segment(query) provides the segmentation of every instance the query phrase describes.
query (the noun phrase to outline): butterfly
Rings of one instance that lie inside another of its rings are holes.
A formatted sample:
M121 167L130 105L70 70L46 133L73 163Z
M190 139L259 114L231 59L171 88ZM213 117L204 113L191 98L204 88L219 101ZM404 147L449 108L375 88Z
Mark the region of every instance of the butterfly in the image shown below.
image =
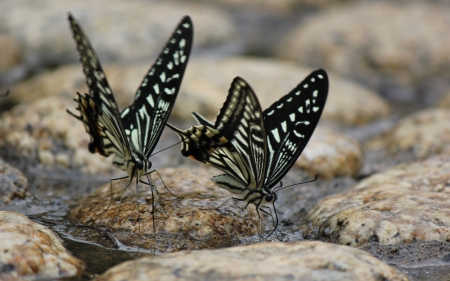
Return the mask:
M260 210L269 215L263 208L273 209L275 215L274 229L269 236L277 229L278 220L274 203L277 199L276 192L284 187L275 187L290 169L302 152L309 140L319 120L327 98L329 84L327 74L324 70L320 69L313 72L288 94L263 111L254 92L247 82L238 77L233 80L226 100L218 115L214 124L196 112L192 114L199 124L187 130L181 130L170 124L166 124L178 134L182 141L182 156L189 157L222 170L225 174L215 176L211 179L216 185L229 191L234 195L233 199L246 202L246 207L250 204L255 204L258 215L261 221Z
M88 148L91 153L97 153L106 157L114 153L112 164L127 173L130 179L123 190L121 195L136 177L136 189L142 176L146 175L153 195L153 186L147 172L152 166L149 158L159 139L176 99L189 58L193 39L193 25L189 16L185 16L178 25L157 59L143 79L136 93L134 102L120 113L113 94L97 56L85 33L73 16L69 14L68 18L83 68L89 90L89 94L82 95L78 92L75 100L78 104L77 110L81 113L78 117L67 109L68 113L83 122L86 132L91 136Z

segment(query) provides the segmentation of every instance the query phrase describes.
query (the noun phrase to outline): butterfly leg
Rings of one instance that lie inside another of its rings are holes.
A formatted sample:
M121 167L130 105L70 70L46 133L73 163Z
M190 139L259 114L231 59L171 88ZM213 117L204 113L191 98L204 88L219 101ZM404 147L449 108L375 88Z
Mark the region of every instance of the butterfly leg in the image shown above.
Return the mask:
M168 192L173 196L177 198L179 198L179 196L177 196L170 191L170 190L165 184L161 176L157 170L154 170L147 173L148 174L152 174L150 173L156 172L158 176L163 184L163 185ZM156 188L155 189L159 197L159 194Z
M156 191L156 189L153 184L149 175L152 172L145 174L147 178L148 182L147 184L151 187L150 188L152 195L152 220L154 233L156 233L155 220L155 210L154 193L154 188ZM163 207L164 213L165 211Z
M110 200L107 206L107 207L100 213L96 215L101 215L105 213L109 208L111 204L113 197L112 181L117 180L128 178L128 176L123 177L118 178L110 179Z
M109 227L112 227L117 221L120 211L121 205L123 198L124 193L127 188L128 188L131 183L133 179L133 177L130 177L130 179L126 185L122 190L119 204L119 208L115 217L111 226Z
M274 216L273 216L271 208L266 206L261 206L261 210L263 212L271 217L273 222L273 230L263 239L267 239L269 237L275 232L276 235L278 240L281 242L283 241L278 237L278 233L279 231L282 234L277 228L278 222L278 218L277 213L275 207L274 208L275 219ZM262 209L262 208L266 208L270 211L268 212L266 211Z

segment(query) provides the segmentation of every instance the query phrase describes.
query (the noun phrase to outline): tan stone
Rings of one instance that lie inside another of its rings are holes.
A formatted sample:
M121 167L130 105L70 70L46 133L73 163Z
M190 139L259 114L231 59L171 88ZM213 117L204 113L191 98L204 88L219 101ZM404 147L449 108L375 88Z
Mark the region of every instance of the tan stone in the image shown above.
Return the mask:
M450 179L450 158L446 156L431 158L423 161L401 165L370 177L362 181L345 192L328 197L317 204L309 213L307 217L314 225L320 226L320 232L340 244L359 246L369 241L377 241L381 244L406 244L415 241L429 241L433 240L444 241L450 240Z
M438 82L440 78L447 82L449 78L447 67L450 63L450 38L442 35L447 33L450 22L448 5L426 3L422 1L400 1L362 1L348 5L338 5L310 17L300 22L281 42L277 53L280 57L296 61L302 64L320 66L327 70L349 78L357 79L376 89L385 88L386 93L397 99L413 99L415 95L410 93L408 97L399 97L402 91L396 91L398 87L408 89L402 92L413 92L423 91L423 87L439 87Z
M15 39L10 36L6 34L0 34L0 72L5 71L19 65L22 59L22 54L18 44Z
M54 97L48 97L30 103L26 103L19 105L2 115L0 126L0 145L17 152L22 157L30 160L37 161L47 167L51 167L56 164L71 168L75 168L79 169L83 172L93 174L100 173L105 174L109 174L119 171L111 165L111 160L105 158L99 155L93 155L88 152L87 148L89 141L89 136L85 131L83 124L67 113L65 109L70 109L75 112L76 103L68 98Z
M429 156L438 154L443 155L450 155L450 146L447 145L450 143L450 111L443 109L437 109L431 108L414 113L401 119L395 127L383 135L374 139L367 143L366 147L371 150L378 150L387 149L392 154L399 155L411 152L415 158L425 158Z
M319 242L298 242L294 243L262 243L254 245L215 250L187 251L157 257L140 259L123 263L110 269L96 279L96 281L133 280L164 280L168 281L177 280L237 280L241 281L248 280L313 280L317 281L326 280L360 280L373 281L378 280L403 281L410 280L404 275L399 273L393 268L364 252L353 248Z
M7 265L11 265L12 270L8 272L4 271L0 272L0 279L5 280L4 278L23 278L27 280L32 280L53 279L80 275L84 268L83 263L71 255L64 247L60 238L47 228L30 220L25 216L19 213L0 211L0 253L0 262L3 266Z
M317 175L321 177L330 179L335 177L346 176L356 177L363 163L364 153L362 148L358 142L353 139L328 129L317 127L308 144L294 165L306 171L312 176Z
M140 184L138 196L133 182L124 193L122 202L120 205L121 192L128 180L113 181L113 199L111 205L107 208L111 198L110 183L106 184L77 203L77 207L71 211L72 218L86 225L98 227L105 226L117 236L126 245L134 245L145 248L159 247L168 252L173 245L187 244L189 249L218 247L214 245L229 245L239 237L251 236L259 233L259 219L253 206L244 209L245 204L232 200L226 201L232 197L230 193L216 186L209 179L218 172L214 169L167 168L158 170L166 185L178 198L169 194L156 174L152 174L153 182L159 191L159 197L154 193L155 212L153 212L152 201L152 193L148 185ZM146 235L141 241L133 236L120 234L123 229L138 234L154 234L154 226L156 230L156 237L169 236L176 238L167 238L160 241L156 239L149 239ZM136 198L139 198L139 212L137 211ZM147 182L145 176L140 179Z
M5 162L0 158L0 203L7 204L12 200L16 198L20 199L24 199L26 197L26 193L28 188L28 183L27 179L22 172L15 168Z

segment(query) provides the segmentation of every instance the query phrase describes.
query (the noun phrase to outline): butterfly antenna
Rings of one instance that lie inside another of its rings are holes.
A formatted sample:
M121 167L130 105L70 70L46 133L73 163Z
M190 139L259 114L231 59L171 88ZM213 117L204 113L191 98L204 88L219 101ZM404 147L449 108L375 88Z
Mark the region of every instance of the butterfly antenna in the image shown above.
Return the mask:
M150 155L150 157L151 157L163 151L173 147L174 146L178 145L178 144L187 139L188 138L185 138L176 143L170 146L165 148Z
M315 174L315 178L311 180L306 181L294 184L282 187L281 186L278 188L273 190L273 193L275 193L279 191L288 187L289 187L302 184L313 182L317 180L318 176L316 175Z

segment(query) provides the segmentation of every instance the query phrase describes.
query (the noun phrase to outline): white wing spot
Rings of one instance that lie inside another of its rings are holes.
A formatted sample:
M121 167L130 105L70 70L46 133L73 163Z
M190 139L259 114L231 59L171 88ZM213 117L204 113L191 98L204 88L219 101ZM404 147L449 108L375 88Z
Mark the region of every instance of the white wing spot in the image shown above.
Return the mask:
M283 107L283 103L282 103L276 107L279 108L279 109Z
M278 129L276 128L272 130L271 131L271 132L277 142L280 142L280 138L279 136Z
M292 97L289 97L287 100L287 102L291 102L292 101Z
M190 24L188 23L184 23L182 26L185 28L189 28L190 26Z
M281 124L283 130L285 133L287 129L286 122L286 121L283 121Z
M296 136L300 138L304 138L304 135L303 135L299 133L295 130L293 132Z
M158 94L160 93L159 86L159 84L155 84L153 87L155 93Z
M302 92L298 91L294 94L297 96L301 94L300 93Z
M186 45L186 41L187 40L184 39L180 40L179 45L180 48L184 48Z
M313 93L313 97L317 98L318 94L318 90L315 90Z
M323 75L319 75L321 74L318 75L319 79L323 79Z
M294 122L295 120L295 113L293 113L289 115L291 121Z
M319 111L320 108L318 107L313 107L313 111L315 112Z
M166 94L171 95L175 93L175 88L169 89L170 88L165 88L164 91Z
M170 62L167 64L167 68L171 70L173 69L173 64L174 63Z
M268 115L272 115L274 112L274 110L271 110L271 111L266 114Z
M153 97L150 93L150 95L148 95L146 99L147 99L148 103L152 106L150 107L154 107L154 102Z
M315 78L311 78L311 82L315 82Z
M173 37L170 41L170 43L174 44L176 41L175 37L174 39ZM179 31L178 29L177 31Z
M160 75L160 79L162 83L163 82L164 83L166 79L165 71L164 73L163 71Z
M308 84L304 84L303 86L304 88L308 88Z
M300 106L298 110L300 113L303 113L303 106Z

